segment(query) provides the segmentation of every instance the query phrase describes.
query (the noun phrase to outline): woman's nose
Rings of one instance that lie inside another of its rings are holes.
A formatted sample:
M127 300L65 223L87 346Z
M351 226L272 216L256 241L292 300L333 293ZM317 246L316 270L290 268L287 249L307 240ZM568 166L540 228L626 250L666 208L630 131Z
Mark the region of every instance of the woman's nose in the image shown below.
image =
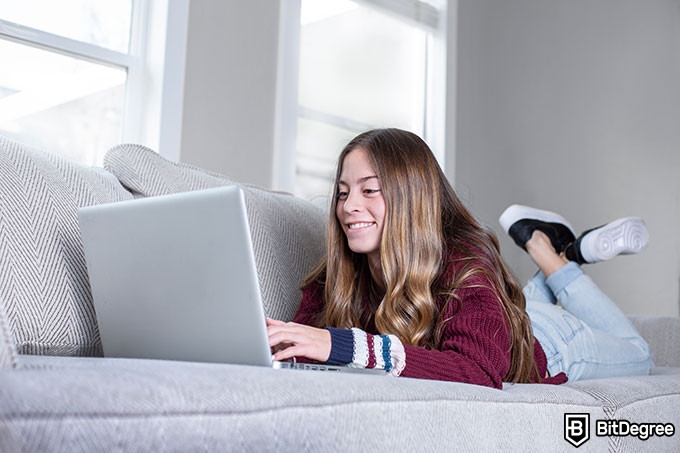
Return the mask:
M363 205L361 199L360 194L350 192L346 199L343 207L346 212L353 212L360 211Z

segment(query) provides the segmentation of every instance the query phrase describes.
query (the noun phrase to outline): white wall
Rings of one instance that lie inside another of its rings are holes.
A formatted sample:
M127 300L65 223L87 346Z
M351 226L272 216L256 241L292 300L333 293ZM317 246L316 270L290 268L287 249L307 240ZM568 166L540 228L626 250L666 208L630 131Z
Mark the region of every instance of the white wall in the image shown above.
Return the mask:
M680 272L680 108L680 0L459 0L458 16L457 133L454 180L456 188L478 217L495 229L502 238L504 255L522 281L535 271L528 257L501 232L496 218L508 204L519 203L560 211L580 230L623 216L638 215L646 219L651 236L650 247L640 255L587 266L586 270L627 314L679 315L678 289Z
M190 0L182 122L180 161L192 164L221 173L238 181L268 187L272 185L277 61L279 26L279 0L229 0L225 1L203 0Z

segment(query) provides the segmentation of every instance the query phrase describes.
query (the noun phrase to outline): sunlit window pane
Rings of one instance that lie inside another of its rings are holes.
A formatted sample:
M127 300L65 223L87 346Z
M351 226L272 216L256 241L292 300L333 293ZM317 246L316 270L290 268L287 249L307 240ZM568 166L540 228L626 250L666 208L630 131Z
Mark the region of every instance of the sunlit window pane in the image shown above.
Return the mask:
M333 180L337 157L346 144L355 136L356 132L316 121L298 118L298 127L297 157L296 161L297 172L295 192L306 198L311 198L317 195L331 195L331 189L330 184Z
M121 142L121 120L124 103L126 76L125 69L106 66L11 42L0 40L0 53L3 57L3 69L0 73L0 133L28 145L58 153L84 164L101 165L103 156L107 149Z
M132 6L132 0L5 0L0 2L0 19L76 40L93 44L123 53L127 53L129 48Z
M299 114L297 132L295 194L308 198L317 195L329 195L332 189L333 171L339 152L351 138L370 127L397 127L423 135L426 102L427 32L420 28L381 11L347 0L301 0L300 55L298 93Z
M331 13L340 10L335 14L325 16L319 12L314 16L320 18L302 25L300 39L299 102L302 106L352 119L359 122L372 125L400 127L418 133L422 132L425 96L426 44L426 32L405 22L371 8L356 5L350 9L339 7L353 3L345 1L329 0L322 2L315 0L302 0L303 21L308 16L307 8L320 9L320 3L326 4Z

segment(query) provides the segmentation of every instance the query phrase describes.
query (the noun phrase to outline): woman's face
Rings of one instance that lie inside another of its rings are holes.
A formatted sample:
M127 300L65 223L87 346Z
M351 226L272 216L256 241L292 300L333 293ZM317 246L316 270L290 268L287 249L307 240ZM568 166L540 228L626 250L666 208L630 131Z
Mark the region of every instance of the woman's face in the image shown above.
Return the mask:
M379 251L385 216L385 205L380 182L369 160L366 152L361 148L356 148L347 154L343 161L341 174L338 183L336 215L347 238L349 247L353 252L367 254L371 260L379 259Z

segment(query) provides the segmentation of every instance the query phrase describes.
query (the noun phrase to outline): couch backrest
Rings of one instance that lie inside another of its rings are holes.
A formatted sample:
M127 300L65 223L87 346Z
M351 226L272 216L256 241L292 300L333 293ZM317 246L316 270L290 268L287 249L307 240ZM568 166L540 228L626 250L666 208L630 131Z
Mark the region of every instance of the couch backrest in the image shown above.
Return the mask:
M680 318L674 316L670 317L652 316L633 316L631 319L635 326L648 344L652 352L652 358L655 366L664 367L680 367L680 349L678 346L680 343Z
M0 301L6 315L6 322L17 352L27 354L60 355L101 355L101 348L77 220L77 209L82 206L131 199L131 194L124 189L113 175L101 169L80 166L58 156L25 147L0 136Z
M121 145L109 150L105 157L104 166L136 197L147 197L237 184L244 190L256 263L260 280L264 309L267 316L277 319L290 320L294 316L301 298L300 285L308 273L324 254L325 244L325 226L327 222L325 211L311 203L286 193L269 191L256 187L238 184L221 175L203 170L194 166L169 161L153 151L140 145Z
M105 166L108 170L78 165L60 157L26 147L0 136L0 368L15 366L17 354L70 355L101 355L102 351L77 221L77 209L82 206L236 184L223 176L188 165L170 162L144 146L120 145L107 153ZM243 185L266 314L276 319L291 320L302 296L298 287L306 275L323 255L326 215L321 208L291 195Z

